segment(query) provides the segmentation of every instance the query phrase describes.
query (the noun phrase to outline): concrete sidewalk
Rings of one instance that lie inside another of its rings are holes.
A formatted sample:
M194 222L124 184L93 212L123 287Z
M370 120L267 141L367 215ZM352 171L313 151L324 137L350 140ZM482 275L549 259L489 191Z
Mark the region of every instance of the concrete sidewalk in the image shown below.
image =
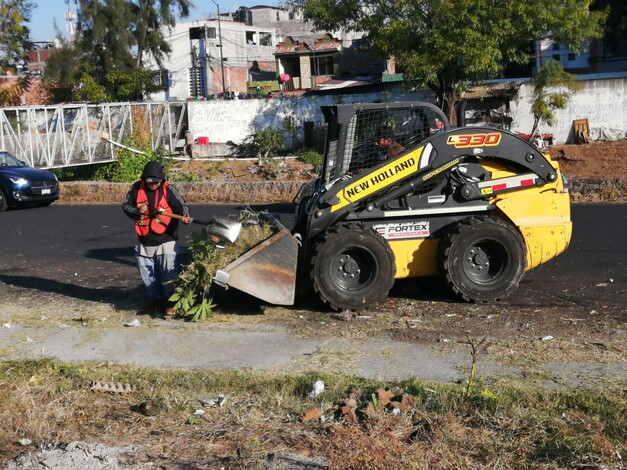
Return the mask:
M446 351L437 352L433 344L429 345L384 339L363 339L328 337L300 338L281 326L271 325L204 325L200 328L192 328L164 320L158 327L146 324L135 327L119 327L103 329L66 327L48 328L22 326L16 325L0 328L0 357L7 359L53 357L63 361L86 362L107 362L158 367L229 369L248 368L286 372L323 371L386 380L403 379L412 377L439 382L453 382L467 376L471 356L466 346L452 343L446 345ZM515 372L482 359L481 370L490 375L510 374Z

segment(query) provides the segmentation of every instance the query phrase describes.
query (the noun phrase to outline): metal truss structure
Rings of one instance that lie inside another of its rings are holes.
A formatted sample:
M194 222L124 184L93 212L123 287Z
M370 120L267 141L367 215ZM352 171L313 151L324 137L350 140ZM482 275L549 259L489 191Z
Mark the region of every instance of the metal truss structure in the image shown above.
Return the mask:
M115 147L111 142L123 143L132 135L145 140L144 146L150 145L153 150L163 148L170 153L174 153L187 121L187 102L151 102L149 103L108 103L95 105L81 104L72 104L53 106L29 106L0 108L0 150L8 151L31 166L42 168L64 167L113 161L115 154Z

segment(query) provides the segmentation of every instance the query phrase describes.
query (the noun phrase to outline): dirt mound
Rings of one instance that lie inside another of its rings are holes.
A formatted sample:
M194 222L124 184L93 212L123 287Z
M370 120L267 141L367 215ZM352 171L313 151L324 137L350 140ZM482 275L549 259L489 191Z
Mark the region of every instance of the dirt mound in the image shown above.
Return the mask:
M577 145L559 145L553 146L548 149L553 159L559 162L561 169L568 178L627 178L627 140L621 141L600 141Z

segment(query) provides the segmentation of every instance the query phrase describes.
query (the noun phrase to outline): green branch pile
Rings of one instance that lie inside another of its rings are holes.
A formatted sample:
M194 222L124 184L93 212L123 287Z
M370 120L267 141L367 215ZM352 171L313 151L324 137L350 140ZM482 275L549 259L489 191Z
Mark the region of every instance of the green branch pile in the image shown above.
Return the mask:
M176 281L174 294L168 299L175 303L174 307L179 314L194 322L211 317L216 306L210 296L210 289L215 272L219 269L223 268L240 256L273 234L274 228L270 223L244 225L238 239L234 244L228 245L223 249L219 249L209 242L206 229L202 229L200 233L193 233L189 251L192 256L192 260L189 264L185 265Z

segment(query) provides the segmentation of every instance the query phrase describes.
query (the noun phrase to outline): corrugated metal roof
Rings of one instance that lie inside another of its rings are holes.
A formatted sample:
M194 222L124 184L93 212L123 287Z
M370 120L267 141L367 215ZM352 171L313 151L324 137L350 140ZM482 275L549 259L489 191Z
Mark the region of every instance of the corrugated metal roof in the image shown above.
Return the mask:
M298 38L292 36L288 37L276 46L274 54L276 55L287 54L306 53L310 51L327 51L340 50L342 45L341 41L334 38L329 38L328 35L323 35L322 37L316 38L309 37L305 38L304 37Z
M523 82L521 81L516 81L514 82L504 82L475 85L471 85L462 95L462 99L481 99L503 97L513 97L518 91Z

